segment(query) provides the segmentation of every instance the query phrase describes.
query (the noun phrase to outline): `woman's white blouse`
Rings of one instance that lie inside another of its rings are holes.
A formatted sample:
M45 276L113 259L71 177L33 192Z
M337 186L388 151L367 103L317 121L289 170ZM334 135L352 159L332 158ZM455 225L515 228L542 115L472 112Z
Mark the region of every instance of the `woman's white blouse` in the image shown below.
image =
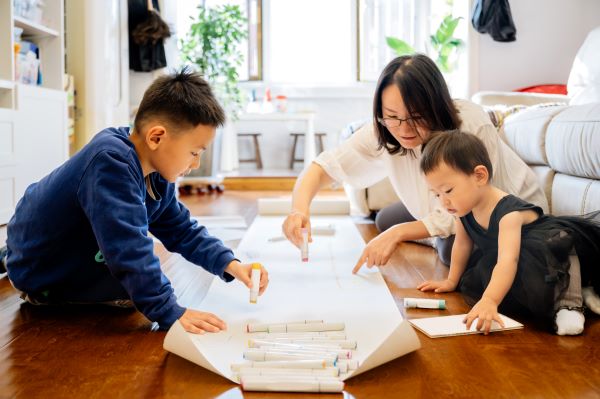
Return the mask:
M390 155L385 149L377 150L378 142L372 123L367 123L337 148L321 153L315 161L336 181L347 183L357 188L367 188L388 176L396 193L414 218L423 222L431 236L446 237L454 233L454 218L443 209L434 194L429 190L419 165L421 157L421 146L414 149L414 154L398 155ZM461 128L463 132L474 134L483 141L489 153L493 169L493 184L502 190L541 207L545 212L549 212L547 200L533 172L499 136L487 113L480 106L465 100L454 100L462 121Z

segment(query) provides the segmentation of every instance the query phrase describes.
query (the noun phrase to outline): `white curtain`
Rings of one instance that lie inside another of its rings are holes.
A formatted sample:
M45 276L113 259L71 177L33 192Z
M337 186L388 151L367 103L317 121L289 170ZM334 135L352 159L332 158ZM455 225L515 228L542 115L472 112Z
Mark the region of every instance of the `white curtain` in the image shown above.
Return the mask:
M234 122L228 119L225 125L220 130L220 146L218 146L220 157L219 169L218 172L227 172L235 170L239 168L238 150L236 129L235 128Z

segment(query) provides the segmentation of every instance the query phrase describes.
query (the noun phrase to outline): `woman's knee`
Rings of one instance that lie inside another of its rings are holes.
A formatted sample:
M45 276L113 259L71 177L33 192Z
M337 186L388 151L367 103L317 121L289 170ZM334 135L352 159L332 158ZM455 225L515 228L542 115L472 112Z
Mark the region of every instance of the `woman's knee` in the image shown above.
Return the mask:
M436 246L439 257L442 263L446 265L450 265L451 258L452 248L454 241L455 236L453 235L446 238L436 238Z
M406 222L415 221L415 220L401 201L393 204L381 209L377 214L375 220L375 224L378 230L378 231L382 232L397 224Z

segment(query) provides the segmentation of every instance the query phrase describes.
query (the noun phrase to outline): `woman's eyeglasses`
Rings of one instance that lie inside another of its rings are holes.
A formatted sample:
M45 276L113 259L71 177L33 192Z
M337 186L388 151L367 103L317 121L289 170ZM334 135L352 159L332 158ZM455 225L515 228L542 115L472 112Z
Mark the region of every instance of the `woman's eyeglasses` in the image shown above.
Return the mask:
M422 119L422 117L411 117L404 119L393 117L384 118L378 117L377 120L380 124L388 128L395 128L399 127L404 123L408 123L411 121L416 121Z

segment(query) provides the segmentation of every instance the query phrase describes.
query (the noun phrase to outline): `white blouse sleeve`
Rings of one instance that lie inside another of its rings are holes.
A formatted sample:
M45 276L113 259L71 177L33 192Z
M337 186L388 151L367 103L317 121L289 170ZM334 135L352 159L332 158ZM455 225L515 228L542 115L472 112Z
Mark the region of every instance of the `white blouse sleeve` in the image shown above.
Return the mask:
M336 148L323 152L316 158L314 162L321 166L330 177L339 182L347 183L357 188L365 188L374 184L386 177L384 157L388 156L385 149L377 150L378 144L372 123L368 123L354 133L351 137Z

